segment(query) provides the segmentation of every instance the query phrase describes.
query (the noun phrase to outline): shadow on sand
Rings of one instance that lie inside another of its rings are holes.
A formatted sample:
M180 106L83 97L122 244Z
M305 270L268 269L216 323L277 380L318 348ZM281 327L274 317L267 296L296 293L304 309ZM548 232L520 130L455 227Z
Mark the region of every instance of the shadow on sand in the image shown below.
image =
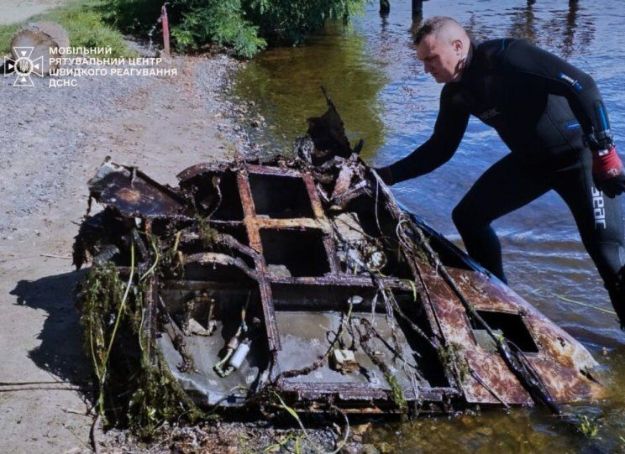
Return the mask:
M74 293L76 285L85 275L85 271L75 271L62 274L44 277L33 281L25 280L20 280L10 294L17 296L17 304L46 311L48 315L45 321L41 332L38 337L41 341L40 345L29 352L28 357L41 369L52 373L64 381L83 386L88 385L91 379L89 361L82 348L82 330L79 323L79 315L74 303Z

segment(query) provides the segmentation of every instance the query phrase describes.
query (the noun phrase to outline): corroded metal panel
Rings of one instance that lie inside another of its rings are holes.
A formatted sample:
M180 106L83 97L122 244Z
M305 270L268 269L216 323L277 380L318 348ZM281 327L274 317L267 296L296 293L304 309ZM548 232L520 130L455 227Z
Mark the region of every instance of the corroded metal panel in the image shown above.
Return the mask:
M596 363L583 346L498 280L492 278L463 253L421 221L404 213L379 177L358 158L357 151L346 153L346 138L339 134L338 153L325 150L300 151L304 157L261 165L238 160L227 164L198 164L179 173L179 188L164 187L135 169L106 162L90 183L91 197L109 209L85 222L77 239L75 254L79 265L90 256L103 256L127 273L130 244L136 245L140 272L154 272L148 290L150 339L156 339L169 368L186 390L212 405L245 405L248 398L269 388L286 394L297 408L319 411L327 402L361 414L394 413L418 406L452 411L471 404L530 405L539 400L522 372L506 357L504 346L514 346L513 355L533 374L540 389L555 402L569 402L599 397L602 389L589 375ZM334 112L310 123L313 129L339 116ZM314 144L333 145L332 134Z

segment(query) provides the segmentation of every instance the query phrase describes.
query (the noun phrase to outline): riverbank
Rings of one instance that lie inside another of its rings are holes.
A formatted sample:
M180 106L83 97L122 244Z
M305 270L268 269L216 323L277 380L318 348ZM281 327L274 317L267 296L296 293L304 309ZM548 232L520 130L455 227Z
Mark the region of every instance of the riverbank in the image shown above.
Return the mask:
M3 152L0 156L0 178L3 196L0 202L0 313L0 362L3 366L0 375L0 452L82 452L90 449L89 433L93 419L89 413L89 363L82 351L81 330L73 301L73 287L82 275L73 269L70 256L73 239L87 206L88 193L86 183L107 155L117 162L137 166L159 181L174 184L176 172L200 161L231 159L235 151L244 151L244 141L234 120L238 109L222 95L228 88L230 74L241 64L225 56L175 58L166 65L177 70L177 75L169 77L80 78L76 87L51 88L47 79L35 79L33 87L14 87L10 77L1 80L0 93L6 115L1 129Z
M258 152L247 136L249 128L263 128L265 123L250 106L231 93L232 77L245 64L224 55L208 57L176 57L161 64L176 74L165 77L77 77L77 87L49 87L49 79L33 79L34 87L14 87L12 78L1 79L0 92L7 114L1 134L5 149L0 156L0 179L2 186L0 234L0 363L0 452L89 452L92 448L93 401L89 358L83 353L79 315L74 306L74 287L85 274L75 271L71 263L72 243L88 205L87 182L107 155L119 163L136 166L158 181L174 186L176 173L197 162L231 160L236 153L248 155ZM126 431L95 432L96 444L105 452L191 452L207 448L212 452L255 452L267 447L312 446L303 433L288 427L279 429L262 422L256 423L222 423L183 427L164 427L155 441L146 445ZM332 428L307 432L316 445L331 449L340 437Z

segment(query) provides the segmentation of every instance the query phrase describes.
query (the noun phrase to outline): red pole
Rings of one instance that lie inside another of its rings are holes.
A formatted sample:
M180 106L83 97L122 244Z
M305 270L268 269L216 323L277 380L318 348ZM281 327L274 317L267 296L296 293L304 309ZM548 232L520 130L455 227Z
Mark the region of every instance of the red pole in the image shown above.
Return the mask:
M163 39L164 54L170 55L170 36L168 18L166 7L166 3L162 5L161 14L161 19Z

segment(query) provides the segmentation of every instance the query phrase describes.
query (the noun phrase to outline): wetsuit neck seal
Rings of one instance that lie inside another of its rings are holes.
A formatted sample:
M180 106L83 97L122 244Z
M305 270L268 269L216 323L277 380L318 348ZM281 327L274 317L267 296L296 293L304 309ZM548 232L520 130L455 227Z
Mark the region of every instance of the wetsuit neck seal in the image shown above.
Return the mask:
M467 54L464 59L463 66L457 81L461 81L466 73L468 72L471 65L473 61L474 53L475 46L473 42L470 42L469 48Z

